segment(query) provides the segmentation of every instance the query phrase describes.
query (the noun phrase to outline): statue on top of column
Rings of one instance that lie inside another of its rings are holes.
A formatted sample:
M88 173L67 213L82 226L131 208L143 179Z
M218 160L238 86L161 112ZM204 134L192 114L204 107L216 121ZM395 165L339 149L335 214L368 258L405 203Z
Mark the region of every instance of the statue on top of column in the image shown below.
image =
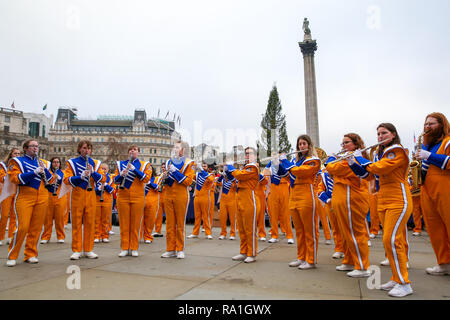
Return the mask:
M307 40L312 40L311 33L311 31L309 27L309 22L307 18L304 18L303 25L302 29L304 30L304 41Z

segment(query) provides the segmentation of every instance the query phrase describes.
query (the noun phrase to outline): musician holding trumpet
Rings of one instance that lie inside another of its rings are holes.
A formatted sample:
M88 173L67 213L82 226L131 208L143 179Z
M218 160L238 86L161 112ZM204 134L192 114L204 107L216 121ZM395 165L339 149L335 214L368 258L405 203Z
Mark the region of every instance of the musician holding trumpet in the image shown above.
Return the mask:
M49 170L49 162L38 157L39 143L34 140L26 140L23 146L24 156L12 158L8 168L8 174L10 179L13 184L17 185L17 190L13 205L17 220L18 227L9 246L6 265L10 267L15 266L23 243L26 236L26 241L24 253L24 261L33 264L38 262L38 257L37 246L45 219L48 206L48 192L45 186L53 182L54 177Z

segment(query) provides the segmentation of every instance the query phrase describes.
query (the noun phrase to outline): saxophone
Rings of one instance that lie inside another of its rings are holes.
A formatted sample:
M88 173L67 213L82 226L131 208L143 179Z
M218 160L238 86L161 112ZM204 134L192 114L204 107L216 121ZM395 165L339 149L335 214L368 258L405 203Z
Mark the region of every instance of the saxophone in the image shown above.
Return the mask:
M422 183L422 161L418 159L417 160L413 154L412 160L409 166L412 183L412 191L410 191L414 194L420 192L420 187ZM422 142L425 132L419 136L418 141L414 148L414 152L422 148Z

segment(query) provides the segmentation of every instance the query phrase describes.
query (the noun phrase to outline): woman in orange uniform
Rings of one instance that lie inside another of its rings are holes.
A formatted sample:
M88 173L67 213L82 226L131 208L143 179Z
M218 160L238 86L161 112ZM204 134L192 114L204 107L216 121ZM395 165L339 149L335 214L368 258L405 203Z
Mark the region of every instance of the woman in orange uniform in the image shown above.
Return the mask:
M189 188L193 181L196 165L194 161L185 156L189 151L189 144L178 140L174 145L171 159L167 161L166 165L167 171L167 175L164 179L164 189L167 189L164 198L164 206L166 217L166 251L160 256L163 258L175 257L181 259L185 259L185 236L186 218L190 197Z
M255 195L255 191L260 178L259 175L259 168L257 164L257 153L255 149L248 146L245 150L245 164L242 170L238 170L233 166L233 162L229 162L224 166L224 170L231 181L234 177L237 181L237 220L240 239L240 254L231 258L236 261L243 261L246 263L251 263L256 261L257 251L257 214L260 204L258 199Z
M106 163L102 163L100 168L102 175L106 177L106 181L102 183L97 183L95 189L97 201L96 204L95 233L94 242L96 243L101 241L107 243L109 242L109 228L111 223L112 207L112 202L114 189L114 185L113 180L109 172L109 167Z
M221 240L225 239L227 235L227 218L230 222L230 235L229 239L234 241L236 230L236 215L237 211L236 194L236 180L233 178L232 180L228 179L226 175L221 175L216 183L221 187L219 202L220 200L220 217L221 231L220 235L218 239Z
M259 181L255 191L255 195L258 199L259 203L260 203L259 210L257 213L257 220L258 236L260 241L266 241L265 221L266 203L266 190L268 182L268 178L261 174L259 176Z
M433 275L443 275L450 274L450 200L449 196L450 184L450 126L448 121L444 114L436 112L427 115L424 126L424 136L422 149L416 151L416 158L422 160L423 183L421 189L421 204L423 211L424 220L437 261L437 265L426 269L427 273Z
M335 161L338 158L331 155L325 163L326 169L333 178L334 183L331 202L332 210L336 215L340 231L344 237L344 259L341 265L335 268L339 271L351 271L346 274L351 277L366 277L370 276L369 265L369 256L368 237L365 218L369 210L369 203L368 182L355 175L351 169L347 160ZM344 135L342 142L343 150L347 152L354 152L355 150L364 148L364 143L358 134L352 133ZM368 156L365 151L364 156L367 160Z
M408 152L400 143L400 138L394 125L387 123L382 123L377 128L378 141L380 144L378 152L376 156L377 162L372 162L362 157L359 151L355 151L352 158L348 159L353 171L362 177L371 173L378 176L379 182L378 202L377 205L380 216L384 215L383 234L383 242L385 249L392 271L392 277L390 281L382 285L380 289L388 291L390 296L399 297L403 297L413 293L408 276L407 264L408 260L408 252L405 234L406 224L412 211L412 201L407 179L409 168L409 163Z
M289 209L294 225L297 243L297 259L291 262L288 266L297 267L302 270L315 268L317 263L318 235L318 217L316 209L316 197L314 193L313 183L321 165L321 161L318 157L311 139L308 135L301 135L297 138L296 147L297 153L296 158L292 161L287 160L285 155L280 156L280 164L285 170L289 171L291 191L289 201Z
M122 257L129 255L136 257L140 254L138 253L140 233L140 228L145 202L145 186L150 180L152 173L148 163L138 159L140 149L137 145L132 145L128 148L129 160L118 161L114 181L119 187L117 198L117 205L120 224L121 250L118 257Z
M26 236L26 241L24 253L24 261L33 264L39 262L38 257L37 246L45 219L48 205L48 192L44 185L53 182L54 177L48 170L50 166L49 162L38 157L39 143L34 140L26 140L23 146L24 156L20 157L16 157L11 160L8 169L8 174L11 182L17 185L17 189L13 205L16 218L18 224L17 229L10 244L7 259L7 266L11 267L16 265L16 259L18 258L21 247Z
M9 244L11 239L13 235L16 230L16 220L12 205L16 193L12 193L13 190L6 190L6 180L8 167L9 163L12 158L20 156L20 150L17 148L12 148L7 157L5 163L0 162L0 182L2 185L1 194L5 193L5 199L1 200L0 215L0 246L4 244L6 230L8 219L9 217L8 238L7 244ZM5 188L5 190L2 189Z
M60 169L61 165L61 161L59 157L54 157L50 160L51 164L51 170L56 179L54 183L48 186L48 209L44 225L44 231L41 237L41 244L45 244L49 242L51 237L52 229L54 220L55 224L55 228L57 237L57 243L64 243L65 237L64 222L64 218L67 200L65 195L60 198L59 193L61 189L60 187L63 180L64 174Z
M72 260L79 260L82 256L82 251L84 251L84 256L90 259L95 259L99 256L93 252L95 235L96 196L94 189L96 183L104 183L106 179L99 171L101 161L92 159L90 156L92 152L92 143L88 140L82 140L78 143L77 150L80 156L75 158L69 159L66 164L66 168L64 172L64 183L73 187L70 197L70 209L72 229L72 249L73 253L70 258Z
M144 238L144 243L149 244L153 242L153 238L152 231L155 224L156 215L158 211L159 201L159 193L160 179L156 176L156 172L150 164L149 166L152 173L151 177L149 181L145 186L145 202L144 211L142 219L142 224L140 238Z

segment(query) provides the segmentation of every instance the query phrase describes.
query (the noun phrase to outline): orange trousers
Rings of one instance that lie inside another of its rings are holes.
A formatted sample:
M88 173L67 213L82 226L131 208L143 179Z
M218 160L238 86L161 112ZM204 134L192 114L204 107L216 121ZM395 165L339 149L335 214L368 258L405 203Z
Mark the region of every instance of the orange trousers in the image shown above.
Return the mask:
M401 188L395 184L391 184L382 186L384 190L378 194L378 211L383 213L384 217L383 230L383 242L387 258L389 260L393 275L390 279L401 284L409 283L407 265L409 247L407 241L407 222L412 212L412 198L408 187L400 183Z
M221 197L220 208L220 217L221 231L220 236L227 236L227 220L229 217L230 223L230 236L235 237L236 233L236 216L237 210L236 195L226 195L226 199L223 193Z
M412 196L413 204L413 218L415 227L414 228L413 232L419 232L419 234L422 230L422 215L423 217L422 210L420 196L421 195L416 195L418 196Z
M65 194L60 200L58 196L54 196L50 193L48 193L48 209L45 220L44 225L44 231L41 237L41 240L50 240L54 220L57 239L60 240L65 240L64 219L67 201Z
M240 254L256 257L257 255L257 212L258 212L260 203L253 190L240 188L237 193L236 197L237 205L237 216L236 216L240 241Z
M149 191L145 198L145 203L143 217L142 225L141 229L140 238L147 240L153 241L152 231L154 227L157 213L159 209L159 193L155 192Z
M39 190L26 186L17 186L17 192L13 202L14 212L16 216L18 227L9 246L8 259L16 261L26 236L24 255L24 261L32 257L38 257L37 246L45 219L48 206L48 192L42 182Z
M329 220L331 227L334 242L335 246L335 252L339 252L343 253L345 252L344 247L344 240L341 230L340 232L338 221L336 215L332 209L331 208L331 204L327 203L324 208L323 208L329 218Z
M270 232L272 238L278 239L279 235L278 223L280 223L280 227L281 231L286 233L286 237L289 239L293 239L293 233L291 225L291 217L290 212L288 208L289 200L289 190L288 186L284 185L279 185L271 184L271 189L267 200L268 204L268 210L270 221L271 227Z
M180 186L171 186L177 190L168 190L164 198L164 207L166 218L166 251L184 251L185 247L185 236L186 218L190 197L188 189Z
M162 227L164 212L164 198L163 196L164 192L160 192L162 193L159 193L159 205L158 210L156 215L155 226L154 228L156 233L162 234Z
M96 195L96 200L97 200L96 204L95 227L95 234L94 239L109 239L109 231L111 222L112 206L112 196L108 194L104 193L103 198L104 202L100 202L100 196Z
M316 201L316 207L320 221L322 225L323 233L324 231L324 236L326 240L331 240L331 234L329 225L328 220L327 213L325 209L320 203L318 199Z
M72 252L91 252L94 247L95 226L96 206L96 196L94 191L87 191L77 187L71 191L71 206L70 210L71 214L72 234Z
M210 217L211 209L215 202L209 197L209 192L205 195L198 195L194 197L194 202L195 220L193 232L194 235L199 235L201 223L203 220L203 226L205 230L205 235L211 235L211 222Z
M360 270L367 270L370 264L369 259L368 234L366 223L366 216L369 209L369 201L367 191L357 189L341 183L335 183L333 191L331 203L333 212L335 212L338 220L339 227L345 240L344 251L345 256L342 262L344 264L354 265L355 269Z
M291 191L289 202L289 209L294 224L297 246L297 259L305 261L311 264L317 264L318 234L318 217L315 198L312 184L297 184Z
M67 225L69 221L70 212L71 202L71 196L70 198L71 192L69 192L65 195L67 200L65 214L64 220L64 224Z
M135 197L131 198L128 194L119 192L117 201L117 205L119 220L121 243L121 250L130 250L134 251L138 250L139 246L140 230L143 212L144 211L145 201L144 192L142 197Z
M265 225L265 220L266 200L265 193L263 192L255 192L255 195L258 199L260 206L259 204L257 215L257 221L258 237L263 238L267 237L266 236Z
M369 194L369 202L370 218L371 222L370 229L370 233L373 234L377 235L379 233L380 227L380 222L381 224L380 218L378 214L377 204L378 198L377 194Z
M0 227L0 240L4 240L5 238L7 222L9 217L8 238L12 238L17 228L16 223L16 217L13 208L13 203L15 195L11 195L11 196L5 199L1 202L1 206Z
M450 199L449 195L450 185L450 172L447 170L442 172L430 174L430 170L429 169L424 184L421 189L421 208L422 206L424 220L437 261L438 265L445 264L450 264Z

